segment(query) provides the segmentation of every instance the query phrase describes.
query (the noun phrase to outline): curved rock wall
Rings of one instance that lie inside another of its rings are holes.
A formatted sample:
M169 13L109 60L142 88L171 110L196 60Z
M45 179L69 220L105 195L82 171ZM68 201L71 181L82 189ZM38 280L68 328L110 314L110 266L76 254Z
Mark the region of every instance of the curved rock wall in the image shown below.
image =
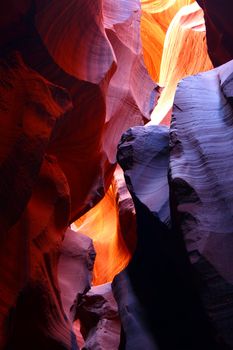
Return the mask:
M231 6L230 1L198 0L199 5L189 0L121 0L70 0L10 0L0 4L0 288L0 349L14 350L19 348L36 350L77 349L118 348L130 350L135 349L220 350L233 349L232 328L231 215L232 73L232 35ZM118 305L121 327L120 340L118 311L109 285L92 287L92 283L101 284L111 281L118 272L112 285ZM129 193L120 170L116 166L116 151L123 133L117 156L124 171ZM144 125L153 113L151 124L172 122L171 128ZM229 62L212 71L211 59L214 66ZM190 76L179 83L175 96L178 80ZM152 80L158 80L163 90ZM79 334L79 322L84 339ZM208 57L205 28L207 32Z
M72 289L67 297L61 297L58 280L58 269L69 263L66 238L61 249L63 238L69 224L82 215L102 198L109 187L116 164L116 146L123 131L135 124L143 124L150 116L158 95L155 84L149 76L143 63L140 36L140 1L119 1L116 7L113 1L41 1L11 1L0 5L1 52L0 73L0 119L1 123L0 156L1 175L0 182L1 265L0 348L49 349L74 349L78 347L69 317L69 307L73 305L76 285L62 272L60 283ZM59 267L58 260L62 248L62 254ZM118 246L123 249L124 239Z

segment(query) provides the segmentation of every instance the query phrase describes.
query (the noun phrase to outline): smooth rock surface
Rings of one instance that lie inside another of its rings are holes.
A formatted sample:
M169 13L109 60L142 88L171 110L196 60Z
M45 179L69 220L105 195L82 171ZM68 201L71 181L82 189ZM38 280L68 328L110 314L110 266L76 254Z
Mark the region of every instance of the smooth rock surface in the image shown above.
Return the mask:
M173 117L170 135L171 152L170 161L170 181L174 214L178 226L182 232L190 259L197 273L199 292L207 312L216 330L216 334L222 341L222 348L227 345L231 350L233 346L233 273L231 268L233 235L232 228L233 203L231 189L233 184L232 175L233 160L232 156L233 138L233 117L232 102L233 90L232 86L233 72L233 61L230 62L214 70L184 79L179 84L176 94L173 111Z
M65 233L65 237L61 245L58 267L58 279L61 292L61 298L64 310L68 318L73 322L75 317L76 308L80 298L84 294L91 288L92 275L95 257L96 254L94 249L92 240L79 232L76 232L68 228Z
M176 14L170 23L167 30L163 48L160 71L159 80L159 85L165 88L162 91L161 96L151 116L152 123L156 124L160 123L165 124L170 126L171 116L171 112L177 84L180 80L186 76L192 75L212 69L213 67L207 51L206 36L206 31L203 12L197 2L193 2L187 6L183 6ZM181 1L176 1L176 7L180 2Z
M114 279L112 283L112 287L115 299L116 299L118 306L121 323L121 338L119 348L119 350L128 350L132 349L136 350L140 350L144 348L148 350L159 350L154 339L150 332L149 327L146 320L145 312L132 287L132 284L130 280L126 269L118 274Z
M134 201L136 211L138 240L136 250L131 261L125 271L130 287L124 282L124 278L119 276L116 285L116 295L122 295L124 299L117 297L123 329L122 349L131 349L126 344L134 344L134 337L138 336L137 326L134 332L130 332L130 327L136 324L129 321L125 323L125 311L130 299L131 312L135 321L138 316L138 302L145 316L145 323L140 318L138 327L143 326L141 333L140 345L142 349L145 341L150 344L151 349L177 349L181 350L212 349L220 349L216 344L215 339L196 291L193 281L193 273L181 235L167 225L169 221L169 191L167 178L169 157L169 132L168 128L160 126L133 127L123 135L118 151L118 159L120 164L125 172L126 183ZM134 293L131 297L125 298L127 288ZM151 337L155 338L151 345ZM148 331L151 336L147 339Z

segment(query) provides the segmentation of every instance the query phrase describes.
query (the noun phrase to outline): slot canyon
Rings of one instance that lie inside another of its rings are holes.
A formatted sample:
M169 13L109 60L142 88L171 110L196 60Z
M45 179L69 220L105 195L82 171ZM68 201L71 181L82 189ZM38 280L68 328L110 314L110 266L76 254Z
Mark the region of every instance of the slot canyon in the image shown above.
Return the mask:
M233 350L233 238L233 2L229 0L9 0L0 2L0 350Z

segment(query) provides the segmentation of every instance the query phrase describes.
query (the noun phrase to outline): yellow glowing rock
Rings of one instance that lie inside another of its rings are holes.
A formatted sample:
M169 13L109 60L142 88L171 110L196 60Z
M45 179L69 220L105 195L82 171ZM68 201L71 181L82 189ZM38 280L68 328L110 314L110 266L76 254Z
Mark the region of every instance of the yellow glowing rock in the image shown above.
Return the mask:
M197 73L211 69L212 65L207 52L205 27L203 15L203 11L196 2L184 7L178 12L172 21L168 29L165 40L164 45L161 65L159 83L164 89L158 102L152 114L151 123L156 124L160 123L162 120L168 124L170 120L169 115L173 102L177 84L185 76L197 74Z
M115 190L113 183L101 201L73 224L72 228L92 238L96 252L96 257L93 274L93 284L97 285L112 281L113 277L125 267L128 263L130 258L130 254L121 235L119 221L119 217Z
M141 5L143 10L148 12L151 13L156 13L161 12L174 5L177 1L175 0L141 0Z
M152 78L156 81L158 81L163 48L166 32L172 20L180 8L193 2L193 0L149 0L141 0L142 11L141 24L141 36L143 47L144 60L148 70Z

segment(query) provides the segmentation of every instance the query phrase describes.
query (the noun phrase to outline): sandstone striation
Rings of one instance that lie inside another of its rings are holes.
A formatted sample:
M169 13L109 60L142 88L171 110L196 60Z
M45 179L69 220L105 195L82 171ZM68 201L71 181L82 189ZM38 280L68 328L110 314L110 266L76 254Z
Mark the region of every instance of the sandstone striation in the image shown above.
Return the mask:
M80 348L92 350L224 350L233 349L233 285L231 237L232 233L232 149L233 85L232 4L224 0L139 0L10 0L0 2L0 350L76 350ZM172 115L171 128L152 124L169 124Z
M0 119L1 123L0 136L0 207L1 241L0 256L1 268L0 287L1 291L0 318L0 346L12 350L17 348L32 349L74 349L78 347L72 327L74 298L87 289L90 271L81 272L83 267L72 266L70 275L63 270L71 263L69 259L76 249L81 249L81 255L85 252L84 242L66 235L68 226L103 198L111 184L116 164L116 146L123 132L132 125L141 124L148 119L158 97L157 86L151 79L143 63L140 35L140 1L119 1L116 7L113 1L53 1L12 0L0 3L1 31L0 46L1 57L0 68ZM124 267L128 260L129 254L123 239L119 235L117 248L125 253ZM75 246L70 248L69 238ZM74 279L78 272L80 281Z
M171 147L170 166L170 179L173 208L177 226L181 229L189 256L197 274L199 292L207 312L222 343L222 347L233 348L232 331L233 327L232 292L233 275L231 269L232 206L231 193L232 179L231 175L232 163L231 146L233 141L232 126L232 80L233 62L231 61L226 64L214 70L184 79L179 83L175 98L170 136Z
M170 216L169 209L169 191L167 178L169 158L169 131L167 127L159 126L133 127L123 135L118 151L118 160L124 171L127 185L134 201L136 211L138 240L136 250L131 261L123 273L115 278L113 286L122 320L123 334L123 344L130 344L128 350L139 336L140 347L146 341L149 349L173 349L219 349L215 340L210 326L197 293L193 278L193 271L188 259L181 235L173 228L169 227ZM145 316L138 320L140 308ZM141 338L137 333L141 327ZM129 319L135 320L130 324Z

